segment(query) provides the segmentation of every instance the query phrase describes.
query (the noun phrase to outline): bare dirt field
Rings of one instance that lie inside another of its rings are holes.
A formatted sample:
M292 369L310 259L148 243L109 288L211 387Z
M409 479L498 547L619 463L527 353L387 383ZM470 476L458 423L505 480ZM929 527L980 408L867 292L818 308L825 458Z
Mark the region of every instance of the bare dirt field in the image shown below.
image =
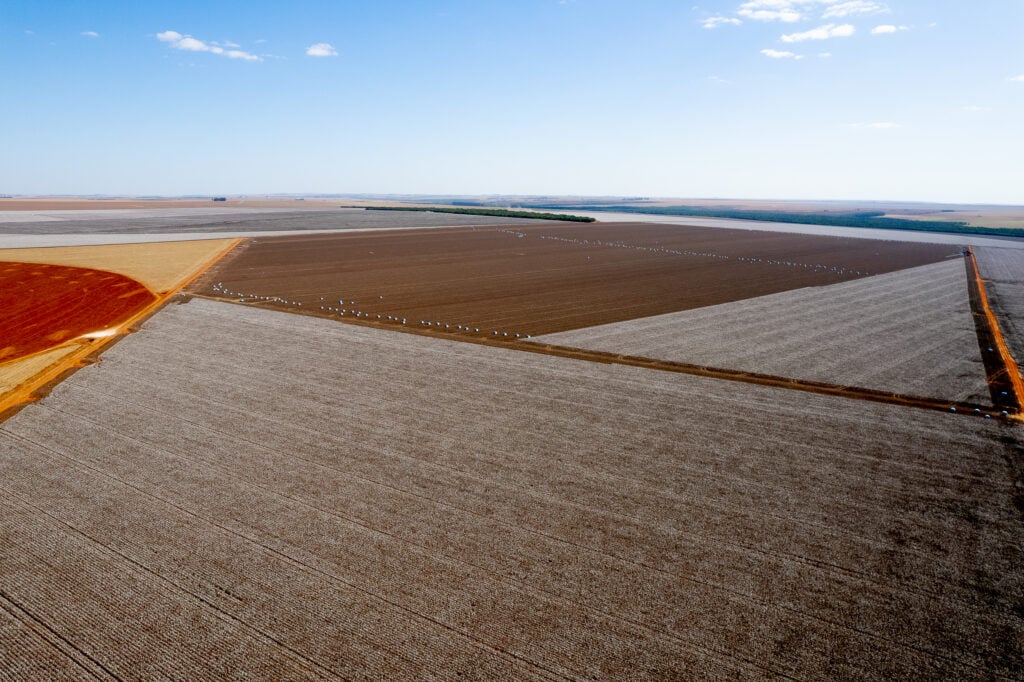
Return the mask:
M992 404L968 297L966 273L962 257L947 261L824 287L807 288L738 302L543 336L537 342L610 352L887 391L894 393L984 404Z
M98 332L113 328L154 302L157 296L139 282L115 273L100 270L34 263L13 263L0 260L0 327L3 331L0 341L0 363L41 352L91 332Z
M189 288L194 293L330 317L349 317L381 324L411 326L457 334L536 335L711 305L803 287L829 284L937 261L959 252L958 247L661 225L629 223L614 224L521 226L267 238L248 241Z
M44 399L0 424L0 632L0 668L25 680L69 676L293 679L297 678L678 679L779 677L854 680L1019 678L1023 671L1024 530L1008 461L1023 457L1019 429L995 422L632 368L587 363L415 336L203 300L168 307Z

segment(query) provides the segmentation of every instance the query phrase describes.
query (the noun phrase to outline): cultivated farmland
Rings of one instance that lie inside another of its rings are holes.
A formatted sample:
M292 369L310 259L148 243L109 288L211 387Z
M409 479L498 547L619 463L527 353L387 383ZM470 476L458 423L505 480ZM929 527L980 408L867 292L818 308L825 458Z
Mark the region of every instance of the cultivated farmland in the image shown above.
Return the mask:
M148 313L237 242L230 239L77 247L0 249L0 413L31 398L37 389L79 364L115 336L127 332L131 324Z
M1005 458L1021 457L1019 431L995 422L625 367L601 365L421 337L197 299L166 308L88 367L0 426L2 628L16 636L17 648L0 647L3 670L46 679L74 666L115 677L408 678L641 678L770 677L851 679L1020 677L1024 624L1012 606L1024 598L1024 534Z
M962 257L948 261L823 287L807 288L731 303L539 337L538 342L857 387L902 394L984 404L992 404L968 297L966 271Z
M547 224L547 221L501 218L471 215L369 211L359 208L308 209L292 210L277 208L235 208L188 208L166 209L146 208L97 211L83 210L0 211L0 233L48 235L87 234L122 234L244 232L390 229L395 228L453 226L521 224Z
M662 225L620 224L519 226L263 238L251 240L190 287L194 293L307 312L311 314L393 324L452 333L482 335L536 335L717 304L803 287L829 284L937 261L959 252L956 247Z
M155 302L157 297L139 282L117 274L98 270L32 263L14 263L0 261L0 325L4 330L0 346L0 363L34 354L86 334L115 327Z
M986 280L986 288L990 303L996 315L1010 350L1019 366L1024 364L1024 251L978 247L974 250L980 273Z

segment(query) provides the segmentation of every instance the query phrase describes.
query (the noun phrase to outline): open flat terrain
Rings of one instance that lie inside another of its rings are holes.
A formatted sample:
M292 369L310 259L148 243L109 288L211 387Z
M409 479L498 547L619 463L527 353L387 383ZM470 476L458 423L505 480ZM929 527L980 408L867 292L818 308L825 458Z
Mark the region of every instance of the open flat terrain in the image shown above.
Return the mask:
M944 245L878 242L866 240L638 223L594 225L553 224L266 238L251 240L194 283L189 290L200 295L247 300L263 307L286 307L329 317L352 316L388 323L389 316L422 328L427 320L432 327L453 333L494 334L536 335L701 307L809 286L825 285L942 260L960 249Z
M1020 677L1024 654L1022 549L1024 537L1009 461L1022 455L1018 432L996 422L622 367L537 356L195 299L163 310L135 334L0 426L0 564L0 624L12 644L0 647L0 668L25 680L69 676L299 678L647 678L987 679Z
M361 208L301 209L208 206L203 208L152 208L89 210L0 211L0 235L5 233L20 235L194 233L341 230L355 230L421 227L485 225L547 223L530 219L515 219L468 215L390 211L367 211Z
M897 394L937 398L981 404L992 404L968 297L966 270L962 257L943 262L823 287L806 288L732 303L543 336L538 342L814 381L873 389Z

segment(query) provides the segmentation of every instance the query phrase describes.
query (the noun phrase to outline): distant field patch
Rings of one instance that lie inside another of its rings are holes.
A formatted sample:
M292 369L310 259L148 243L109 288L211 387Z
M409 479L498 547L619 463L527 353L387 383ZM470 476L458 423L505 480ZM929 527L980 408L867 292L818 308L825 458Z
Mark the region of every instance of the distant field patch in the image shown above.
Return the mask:
M858 239L655 224L599 223L587 225L544 225L439 229L416 231L318 235L253 239L190 286L193 293L331 317L418 328L426 331L516 338L591 326L729 302L804 287L825 285L934 262L959 252L956 246L884 242Z
M103 270L121 274L136 280L155 292L164 292L182 285L198 271L237 241L232 238L173 242L161 242L91 246L0 249L0 261L15 261L25 263L41 263Z
M3 330L3 338L0 344L0 363L41 352L82 336L111 329L154 302L157 297L139 282L118 274L99 270L44 264L2 262L0 266L0 326Z

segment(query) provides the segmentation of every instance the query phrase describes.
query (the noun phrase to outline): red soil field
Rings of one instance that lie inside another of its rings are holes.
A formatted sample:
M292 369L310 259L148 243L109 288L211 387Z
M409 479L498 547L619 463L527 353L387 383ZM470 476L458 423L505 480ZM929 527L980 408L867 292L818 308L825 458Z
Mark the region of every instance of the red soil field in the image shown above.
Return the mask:
M416 328L458 334L530 336L723 303L808 286L819 286L938 261L960 252L957 246L894 242L793 234L632 223L599 223L595 224L486 227L320 235L252 239L218 264L190 288L194 293L337 318L367 321Z
M122 275L101 270L34 263L1 262L0 270L0 363L36 353L89 333L106 330L124 321L156 300L156 296L140 283Z

